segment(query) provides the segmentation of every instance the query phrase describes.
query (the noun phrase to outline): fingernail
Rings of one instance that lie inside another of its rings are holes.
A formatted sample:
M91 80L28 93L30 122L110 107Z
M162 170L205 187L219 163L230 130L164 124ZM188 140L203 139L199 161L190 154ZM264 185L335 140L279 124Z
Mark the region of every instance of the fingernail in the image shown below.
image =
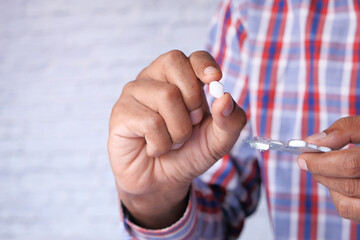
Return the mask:
M319 141L322 140L327 136L325 132L321 132L316 134L315 134L308 137L306 138L309 140Z
M201 122L203 116L203 112L201 108L198 108L190 112L190 117L193 125L195 125L199 123L200 122Z
M181 148L184 144L185 143L178 143L180 144L175 144L172 146L172 150L177 150Z
M306 171L308 171L307 165L304 159L300 158L298 161L298 164L300 168Z
M212 66L208 66L208 67L204 69L204 73L205 75L209 75L214 74L219 72L220 71L216 68Z
M230 97L222 112L222 115L226 117L231 116L229 115L233 112L234 104L233 100Z

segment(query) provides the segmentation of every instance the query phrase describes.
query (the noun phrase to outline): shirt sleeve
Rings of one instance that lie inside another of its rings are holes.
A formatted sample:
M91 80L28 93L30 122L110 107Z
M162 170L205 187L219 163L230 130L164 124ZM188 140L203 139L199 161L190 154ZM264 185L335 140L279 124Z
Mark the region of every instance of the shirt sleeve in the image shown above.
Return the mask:
M243 227L245 218L255 211L260 195L260 172L257 160L257 152L241 143L243 139L251 136L251 126L249 122L243 130L240 137L231 152L217 162L205 173L193 181L190 190L187 208L181 219L168 228L154 230L141 228L130 221L129 214L124 206L120 206L124 232L124 239L237 239ZM241 50L246 38L246 32L239 13L244 13L241 8L241 4L230 0L225 0L220 5L211 26L209 38L208 50L215 58L223 70L223 82L225 90L234 89L231 93L234 98L250 117L248 96L247 79L245 72L246 67L242 65ZM210 103L214 100L208 95L208 99Z

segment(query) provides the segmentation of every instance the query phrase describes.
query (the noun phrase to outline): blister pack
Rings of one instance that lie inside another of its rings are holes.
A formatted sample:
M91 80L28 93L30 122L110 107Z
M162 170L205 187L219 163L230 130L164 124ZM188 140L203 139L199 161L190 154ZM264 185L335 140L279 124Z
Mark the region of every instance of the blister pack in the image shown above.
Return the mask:
M331 149L327 147L322 146L318 146L314 144L307 143L306 141L296 139L290 140L286 143L279 141L257 136L256 136L251 139L247 139L243 141L247 143L251 146L250 147L260 150L261 152L269 150L272 150L294 154L300 154L308 152L327 152L331 151Z

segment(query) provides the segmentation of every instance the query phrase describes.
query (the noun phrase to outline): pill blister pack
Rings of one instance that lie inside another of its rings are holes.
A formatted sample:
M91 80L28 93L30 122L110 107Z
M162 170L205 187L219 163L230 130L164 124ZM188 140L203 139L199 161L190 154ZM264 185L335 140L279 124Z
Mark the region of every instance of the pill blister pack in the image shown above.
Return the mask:
M260 150L261 152L269 150L272 150L294 154L300 154L308 152L314 152L312 153L319 152L327 152L331 151L331 149L327 147L322 146L318 146L314 144L307 143L307 142L303 140L293 139L295 140L290 140L286 143L279 141L257 136L256 136L251 139L247 139L243 141L247 143L251 146L250 147Z

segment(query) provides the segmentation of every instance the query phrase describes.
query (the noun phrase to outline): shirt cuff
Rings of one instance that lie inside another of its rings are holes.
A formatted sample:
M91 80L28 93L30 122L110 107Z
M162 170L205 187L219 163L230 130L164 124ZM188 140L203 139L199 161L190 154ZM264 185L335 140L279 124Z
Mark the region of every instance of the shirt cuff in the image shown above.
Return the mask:
M190 188L188 204L186 210L184 214L177 222L170 226L166 228L162 229L155 229L157 230L143 228L131 222L131 218L129 213L123 204L120 205L122 210L120 214L124 224L125 229L130 235L136 239L183 239L190 239L194 237L193 235L195 231L196 227L196 199L194 199L195 194L193 188Z

